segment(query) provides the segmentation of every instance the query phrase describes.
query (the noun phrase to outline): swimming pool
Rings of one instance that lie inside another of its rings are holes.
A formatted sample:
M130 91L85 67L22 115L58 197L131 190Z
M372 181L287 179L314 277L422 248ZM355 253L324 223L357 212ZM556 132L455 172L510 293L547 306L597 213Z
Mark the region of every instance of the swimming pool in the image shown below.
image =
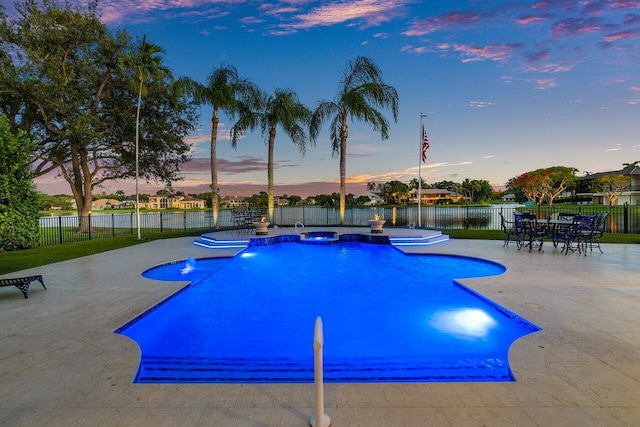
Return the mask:
M144 277L162 280L189 280L190 285L116 331L137 341L143 355L134 382L184 383L189 382L313 382L313 329L316 316L321 316L324 324L324 370L326 382L514 381L507 359L508 350L513 341L540 328L456 283L453 279L496 275L505 272L504 267L492 262L473 258L438 255L407 255L388 245L352 241L321 245L291 242L249 247L234 258L203 259L160 266L144 272Z

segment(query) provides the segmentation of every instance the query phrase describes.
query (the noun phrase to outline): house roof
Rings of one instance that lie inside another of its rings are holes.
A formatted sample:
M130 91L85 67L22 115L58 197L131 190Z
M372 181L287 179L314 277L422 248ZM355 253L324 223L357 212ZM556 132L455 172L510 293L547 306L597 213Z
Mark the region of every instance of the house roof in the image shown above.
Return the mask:
M121 204L122 202L116 199L98 199L92 202L92 206L97 208L100 207L105 207L107 204L111 206L117 206Z
M575 179L579 181L586 180L594 180L605 176L617 174L621 174L626 176L633 175L640 175L640 167L633 167L629 166L624 168L620 170L613 171L601 172L591 174Z
M378 195L372 192L365 192L356 196L356 198L359 197L367 197L371 199L380 200L381 200L381 197Z

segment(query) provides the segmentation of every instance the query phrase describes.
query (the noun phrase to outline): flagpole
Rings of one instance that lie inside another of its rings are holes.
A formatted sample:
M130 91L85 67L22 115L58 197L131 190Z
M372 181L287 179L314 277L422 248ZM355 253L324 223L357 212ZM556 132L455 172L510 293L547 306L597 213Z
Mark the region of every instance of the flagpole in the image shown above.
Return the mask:
M419 171L418 178L418 228L421 228L421 176L422 154L422 147L424 140L424 132L423 123L422 119L429 115L420 113L420 126L419 149L419 164L418 173Z

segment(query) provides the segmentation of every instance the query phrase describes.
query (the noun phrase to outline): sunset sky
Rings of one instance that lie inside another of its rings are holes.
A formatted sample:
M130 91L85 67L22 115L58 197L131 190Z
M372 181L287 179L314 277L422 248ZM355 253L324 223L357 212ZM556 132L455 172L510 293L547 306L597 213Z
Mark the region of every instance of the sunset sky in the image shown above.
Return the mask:
M175 73L203 82L211 71L222 64L230 64L264 90L272 93L275 88L290 88L312 109L320 99L334 99L347 61L361 55L371 57L383 71L385 81L399 90L399 123L392 123L390 138L384 142L373 129L358 122L350 124L347 167L347 193L363 193L367 182L408 181L418 177L421 112L429 116L423 120L431 145L420 175L429 183L445 180L483 179L498 187L523 172L554 165L576 167L579 173L622 169L622 164L640 160L640 0L462 1L361 0L357 1L129 0L100 0L103 21L113 28L125 28L132 34L156 43L166 49L165 62ZM328 127L324 127L316 146L309 147L304 158L280 128L276 140L275 194L311 195L338 192L339 162L331 153ZM265 138L258 132L246 136L235 151L230 147L228 132L232 121L223 116L218 145L219 178L222 195L249 195L266 190L267 179ZM198 128L189 138L193 160L182 168L185 180L175 183L173 188L190 193L206 192L210 181L209 154L211 108L202 106ZM47 193L70 192L67 185L51 176L38 179L38 189ZM133 192L133 183L114 182L101 190ZM141 192L155 193L157 187L141 186Z

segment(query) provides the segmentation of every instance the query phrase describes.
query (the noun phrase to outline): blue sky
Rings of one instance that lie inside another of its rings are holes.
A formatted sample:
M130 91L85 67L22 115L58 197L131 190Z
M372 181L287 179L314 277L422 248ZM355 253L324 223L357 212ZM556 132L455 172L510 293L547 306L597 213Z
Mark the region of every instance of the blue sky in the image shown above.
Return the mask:
M421 1L399 0L323 1L100 0L104 21L112 28L123 28L166 49L165 62L176 73L204 82L208 74L223 63L234 65L241 74L269 93L276 88L293 88L302 102L313 108L320 99L333 99L347 61L361 55L371 57L383 71L385 81L399 90L399 122L392 124L389 140L381 141L379 133L358 122L350 124L347 167L347 193L363 193L367 182L408 181L418 177L421 112L429 116L423 120L430 140L427 162L422 165L421 176L429 183L445 180L483 179L500 188L510 178L530 170L558 165L575 167L582 173L621 169L623 163L640 160L640 0L467 1ZM339 165L337 156L332 158L328 127L324 127L315 147L309 147L304 158L280 129L276 141L275 194L313 195L338 191ZM218 145L219 178L222 195L249 195L266 190L266 144L260 131L246 136L233 151L227 139L231 121L223 116ZM193 161L183 167L185 179L173 186L188 193L209 191L210 173L208 161L211 109L203 106L197 130L188 138L193 147ZM130 192L130 183L114 182L104 189L108 192L120 189ZM39 180L38 188L50 193L51 178ZM154 192L154 188L143 186L141 191Z

